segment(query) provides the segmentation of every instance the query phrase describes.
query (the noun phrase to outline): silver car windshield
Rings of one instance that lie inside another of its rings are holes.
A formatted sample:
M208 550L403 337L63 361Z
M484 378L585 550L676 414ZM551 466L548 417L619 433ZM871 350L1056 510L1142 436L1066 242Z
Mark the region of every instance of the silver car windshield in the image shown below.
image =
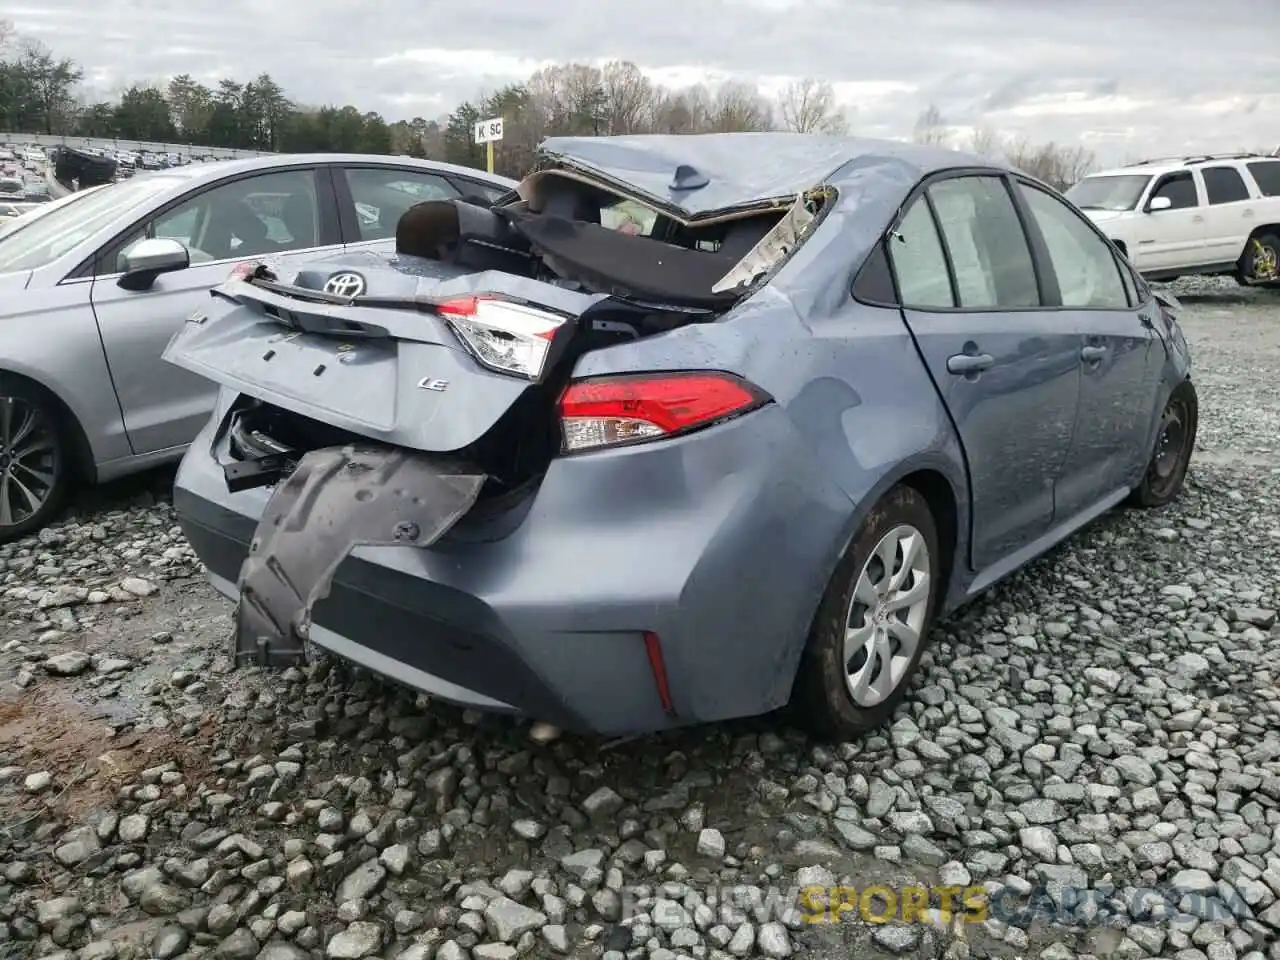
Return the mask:
M82 196L75 194L51 204L36 217L21 218L0 233L0 273L37 269L54 261L99 231L121 219L149 199L183 182L180 178L150 177L144 179L124 181L87 192Z

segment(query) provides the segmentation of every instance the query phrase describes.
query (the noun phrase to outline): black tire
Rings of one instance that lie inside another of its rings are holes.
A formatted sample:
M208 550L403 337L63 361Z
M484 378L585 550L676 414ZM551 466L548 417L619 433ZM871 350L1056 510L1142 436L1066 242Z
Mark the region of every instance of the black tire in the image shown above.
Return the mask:
M1251 237L1248 241L1237 265L1238 277L1246 285L1273 284L1280 280L1280 237L1271 232L1264 232Z
M933 620L944 590L939 542L934 518L923 496L910 486L899 486L890 491L867 516L833 575L818 609L792 692L791 707L811 733L828 741L850 740L885 723L906 694L928 642ZM852 616L870 617L871 613L853 614L856 587L876 548L887 535L905 525L915 529L927 549L928 590L915 649L895 685L886 697L869 706L854 701L849 682L849 662L844 657L846 626Z
M1161 417L1155 444L1141 483L1131 493L1128 501L1130 505L1142 508L1158 508L1172 502L1182 490L1194 448L1198 426L1198 395L1190 379L1179 384L1172 392Z
M44 526L61 510L72 483L73 473L66 425L56 404L47 393L27 381L0 374L0 544L26 536ZM38 505L32 510L27 493L40 495Z

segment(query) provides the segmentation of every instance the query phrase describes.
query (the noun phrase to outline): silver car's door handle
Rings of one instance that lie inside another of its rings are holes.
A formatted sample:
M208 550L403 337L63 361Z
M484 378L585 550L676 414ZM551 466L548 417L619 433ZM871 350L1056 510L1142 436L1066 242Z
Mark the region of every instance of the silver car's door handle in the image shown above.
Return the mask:
M1080 352L1081 359L1087 362L1096 362L1102 359L1108 352L1107 347L1092 345L1083 347Z
M949 357L947 361L947 371L953 374L965 374L985 371L995 363L995 358L989 354L961 354Z

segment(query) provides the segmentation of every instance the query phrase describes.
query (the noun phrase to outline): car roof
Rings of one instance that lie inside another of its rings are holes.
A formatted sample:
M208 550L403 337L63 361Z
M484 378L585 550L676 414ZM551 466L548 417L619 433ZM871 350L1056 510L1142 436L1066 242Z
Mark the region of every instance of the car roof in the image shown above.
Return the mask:
M913 183L932 173L961 167L1008 169L1004 164L948 149L893 140L807 134L770 132L684 135L642 135L607 137L558 137L545 140L539 149L543 159L575 167L621 184L691 216L795 196L821 184L866 183L867 175L878 168L897 185L906 177ZM671 189L678 174L696 183L705 178L705 185L687 189Z
M497 187L508 189L515 187L515 181L482 170L436 161L380 155L328 153L301 153L297 154L276 154L209 162L196 162L178 167L139 174L134 177L184 179L194 185L206 181L220 180L238 173L249 173L308 164L368 164L418 168L426 172L455 175L492 184Z

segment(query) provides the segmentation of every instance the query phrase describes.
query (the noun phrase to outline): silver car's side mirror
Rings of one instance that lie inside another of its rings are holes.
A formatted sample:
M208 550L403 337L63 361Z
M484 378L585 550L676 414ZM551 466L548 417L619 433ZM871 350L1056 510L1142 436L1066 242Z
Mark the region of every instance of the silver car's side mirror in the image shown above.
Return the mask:
M1172 199L1166 196L1158 196L1152 198L1147 205L1147 211L1152 212L1168 209L1172 207Z
M117 284L125 289L138 291L149 289L160 274L186 269L190 263L190 252L179 240L167 238L142 239L122 253L120 265L122 274Z

